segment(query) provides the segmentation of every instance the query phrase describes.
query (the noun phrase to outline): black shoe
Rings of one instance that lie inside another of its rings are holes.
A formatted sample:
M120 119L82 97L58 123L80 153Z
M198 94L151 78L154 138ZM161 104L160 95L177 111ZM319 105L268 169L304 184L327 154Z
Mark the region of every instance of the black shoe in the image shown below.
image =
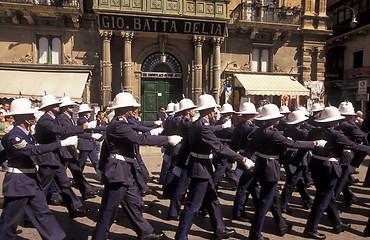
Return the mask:
M83 195L83 200L91 199L96 197L98 195L93 191L86 193L84 197Z
M307 238L318 239L326 239L326 235L321 233L316 232L312 232L304 231L303 236L303 237Z
M198 215L199 216L205 218L207 217L208 213L209 212L205 209L201 210L199 210Z
M58 206L62 205L61 201L59 200L50 200L46 203L49 205Z
M286 226L280 229L278 229L278 236L284 236L287 232L291 231L293 226L291 224L287 223Z
M358 183L359 183L359 179L357 178L356 178L352 181L348 181L348 184L351 185Z
M180 216L168 216L167 218L168 220L172 220L179 221L180 220Z
M364 237L370 237L370 229L369 229L366 227L363 234Z
M351 174L359 174L359 172L360 171L356 170Z
M152 233L145 237L144 238L140 238L140 240L158 240L163 239L165 235L164 234L162 231L161 233L157 234L156 233Z
M312 206L313 202L312 204L312 200L308 200L310 201L304 201L303 205L305 209L310 210Z
M69 213L69 214L72 219L78 217L85 217L87 212L88 212L92 211L89 209L77 208L77 209Z
M216 240L227 239L229 238L236 233L234 229L229 229L225 228L225 230L221 233L213 236L215 237L212 239Z
M306 184L306 188L309 188L315 184L312 182L310 182Z
M334 226L333 230L335 234L338 234L345 231L349 230L351 226L351 224L347 223L342 223L336 226Z
M252 220L250 219L245 216L239 216L237 217L233 217L233 220L238 221L246 222L250 222Z
M344 203L344 205L348 207L353 206L351 205L357 203L358 200L356 196L353 195L350 200L346 200L346 198L343 203Z
M281 208L281 212L287 214L291 214L291 209L287 208Z
M150 203L145 203L143 207L143 212L146 212L153 208L155 205L155 203L153 202L148 202Z

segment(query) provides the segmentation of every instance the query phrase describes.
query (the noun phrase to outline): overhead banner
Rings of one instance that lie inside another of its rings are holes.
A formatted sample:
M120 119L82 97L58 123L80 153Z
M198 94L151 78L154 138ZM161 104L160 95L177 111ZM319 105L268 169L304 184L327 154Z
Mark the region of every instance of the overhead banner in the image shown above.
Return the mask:
M221 37L226 36L226 21L224 22L217 21L211 20L204 21L198 20L189 20L172 18L154 17L149 17L120 15L106 14L99 14L99 28L103 30L112 30L133 31L150 32L169 33L190 34L194 35L195 34L211 36L217 36Z

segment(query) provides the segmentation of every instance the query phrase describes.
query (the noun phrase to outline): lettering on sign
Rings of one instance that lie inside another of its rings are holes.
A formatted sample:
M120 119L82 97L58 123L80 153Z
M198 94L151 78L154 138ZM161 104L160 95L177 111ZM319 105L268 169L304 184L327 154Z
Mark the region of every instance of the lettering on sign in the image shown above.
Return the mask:
M217 36L226 36L226 22L212 21L202 21L179 19L156 18L148 17L129 16L121 15L99 14L99 28L106 30L118 30L135 31L154 32L169 33L192 34L206 35Z

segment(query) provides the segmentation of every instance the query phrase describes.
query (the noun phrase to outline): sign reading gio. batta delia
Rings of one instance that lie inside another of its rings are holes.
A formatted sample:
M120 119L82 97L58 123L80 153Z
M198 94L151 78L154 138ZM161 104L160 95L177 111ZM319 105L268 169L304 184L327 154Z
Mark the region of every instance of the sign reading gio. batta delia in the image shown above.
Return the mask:
M190 34L199 35L222 36L226 36L226 22L214 21L189 20L181 19L170 18L150 17L132 16L122 15L99 14L99 28L106 30L118 30L133 31L152 32L167 33Z

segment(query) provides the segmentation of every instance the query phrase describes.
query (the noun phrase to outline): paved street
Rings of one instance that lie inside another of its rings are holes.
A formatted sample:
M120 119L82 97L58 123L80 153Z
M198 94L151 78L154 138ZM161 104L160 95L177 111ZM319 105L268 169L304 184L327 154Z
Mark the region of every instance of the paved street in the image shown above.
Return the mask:
M370 159L366 159L359 170L360 174L355 176L359 178L361 182L352 187L359 200L357 204L353 205L350 209L345 208L339 203L339 207L343 212L341 216L343 220L352 224L352 229L348 232L337 235L331 233L331 226L326 216L323 217L319 226L319 231L326 234L328 239L362 239L362 234L367 220L367 216L370 215L370 203L369 198L370 188L363 188L362 184ZM155 201L155 206L144 214L157 231L164 231L169 238L173 239L177 227L178 221L166 221L167 211L170 202L161 198L161 187L157 182L161 161L160 149L155 147L142 147L142 154L148 168L155 179L149 183L153 192L145 197L144 201ZM86 217L73 220L69 218L66 208L51 206L54 214L68 235L67 239L84 240L90 239L94 228L101 197L87 200L84 204L92 210ZM279 237L275 235L276 228L269 212L264 229L265 236L270 237L270 239L302 239L301 235L303 231L308 215L308 210L303 209L301 205L301 201L296 192L291 202L291 207L293 211L291 215L285 215L289 222L294 225L292 232L283 237ZM232 202L234 197L235 192L230 190L230 185L226 182L222 182L220 189L220 199L223 204L223 213L225 222L227 227L236 229L237 233L232 239L247 239L250 227L250 223L231 221ZM110 239L115 240L122 239L127 240L136 239L136 235L131 229L130 225L126 219L124 213L120 209L118 217L120 222L112 225ZM212 235L210 222L208 218L197 217L194 221L189 237L190 240L203 239L211 239ZM19 227L19 239L28 239L37 240L41 239L36 230L32 228L27 228ZM85 169L88 180L96 187L102 189L102 185L97 181L93 168L89 164ZM312 196L314 193L314 187L310 187L310 192ZM0 173L1 183L4 176L4 172ZM249 214L253 213L252 209L248 209ZM3 197L1 197L1 205L3 201Z

